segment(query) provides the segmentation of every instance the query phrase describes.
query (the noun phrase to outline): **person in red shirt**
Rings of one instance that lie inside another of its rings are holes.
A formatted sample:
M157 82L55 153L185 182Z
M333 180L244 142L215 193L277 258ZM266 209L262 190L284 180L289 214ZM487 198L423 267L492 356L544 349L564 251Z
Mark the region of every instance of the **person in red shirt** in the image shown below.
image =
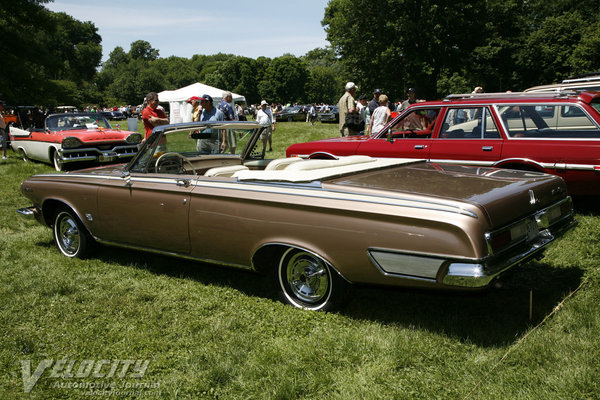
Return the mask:
M142 112L142 119L144 124L145 130L145 136L144 141L149 137L152 131L155 126L164 125L169 123L169 121L162 109L158 108L159 99L158 98L158 94L155 92L149 92L146 96L147 105Z

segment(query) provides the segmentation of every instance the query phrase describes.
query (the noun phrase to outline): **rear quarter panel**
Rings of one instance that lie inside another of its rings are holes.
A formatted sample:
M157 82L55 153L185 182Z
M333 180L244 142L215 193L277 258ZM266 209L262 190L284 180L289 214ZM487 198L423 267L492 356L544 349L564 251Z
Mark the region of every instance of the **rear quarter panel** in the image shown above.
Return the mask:
M331 199L325 190L294 190L272 186L244 185L230 181L222 187L198 186L193 190L190 214L190 235L192 255L199 258L216 259L224 257L227 264L249 265L251 255L258 249L267 244L283 244L299 247L318 254L328 261L349 281L356 282L401 285L403 280L384 276L371 262L367 250L373 248L407 252L413 254L433 254L459 258L477 258L485 256L486 250L482 240L486 227L486 219L477 209L471 207L475 216L462 215L455 212L441 211L417 197L412 201L406 201L401 205L358 202L356 196L351 196L347 199ZM239 188L231 190L234 185Z

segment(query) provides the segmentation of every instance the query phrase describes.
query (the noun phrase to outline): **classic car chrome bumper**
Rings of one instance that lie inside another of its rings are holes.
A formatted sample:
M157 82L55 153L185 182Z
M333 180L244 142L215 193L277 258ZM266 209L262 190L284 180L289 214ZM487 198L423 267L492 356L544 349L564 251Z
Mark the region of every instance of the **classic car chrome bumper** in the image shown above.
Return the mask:
M65 163L87 161L110 162L125 158L129 158L135 156L138 150L138 144L128 145L116 146L111 149L103 150L96 148L59 149L58 152L60 162Z
M17 211L20 215L28 219L34 219L40 211L34 206L30 206L32 207L27 207L19 209Z

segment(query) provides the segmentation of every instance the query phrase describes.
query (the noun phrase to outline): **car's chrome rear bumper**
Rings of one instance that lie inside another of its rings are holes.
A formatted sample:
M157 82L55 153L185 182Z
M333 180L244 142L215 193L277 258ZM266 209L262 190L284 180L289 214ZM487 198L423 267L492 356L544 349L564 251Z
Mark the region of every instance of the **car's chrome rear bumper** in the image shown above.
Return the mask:
M567 202L570 207L570 199L568 198L537 213L533 219L539 229L535 238L529 241L521 240L518 244L496 254L490 251L490 255L480 259L464 258L453 258L435 254L427 254L385 249L370 248L368 252L370 259L384 276L413 280L452 287L479 288L487 286L496 278L509 269L528 262L536 258L541 258L547 246L577 225L572 209L562 216L551 219L551 211Z
M528 262L535 258L541 257L546 247L556 239L561 236L567 231L575 227L577 223L576 219L571 218L566 220L559 226L553 227L552 232L548 229L540 231L540 235L537 240L529 244L527 249L506 259L499 263L487 262L489 263L477 263L455 262L450 264L442 280L443 285L469 287L474 288L487 286L497 277L506 271L511 268Z

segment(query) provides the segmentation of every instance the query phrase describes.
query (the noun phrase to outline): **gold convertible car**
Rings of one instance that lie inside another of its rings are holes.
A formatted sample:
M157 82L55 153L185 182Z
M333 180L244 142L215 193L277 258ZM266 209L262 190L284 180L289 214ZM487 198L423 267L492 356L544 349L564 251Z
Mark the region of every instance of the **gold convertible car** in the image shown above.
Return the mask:
M354 283L407 287L472 289L485 287L510 268L542 256L545 247L575 225L572 203L561 177L532 172L429 163L416 159L373 158L361 155L328 159L289 158L265 160L260 126L253 123L187 123L157 127L130 163L71 172L34 175L22 183L22 192L34 205L18 211L52 228L57 247L66 257L84 257L96 242L273 274L283 301L303 309L328 310L342 306ZM223 134L239 154L209 153L218 149Z

